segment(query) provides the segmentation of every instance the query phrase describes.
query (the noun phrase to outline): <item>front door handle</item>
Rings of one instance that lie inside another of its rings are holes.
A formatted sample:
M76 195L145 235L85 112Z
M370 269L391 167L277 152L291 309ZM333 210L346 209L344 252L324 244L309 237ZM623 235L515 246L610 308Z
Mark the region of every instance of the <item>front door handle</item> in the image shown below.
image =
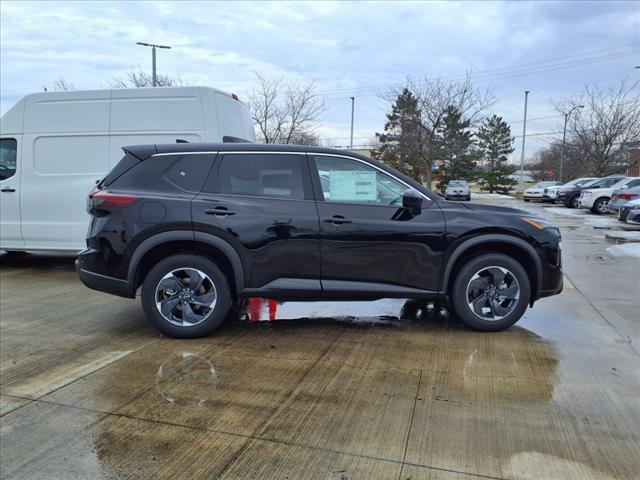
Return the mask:
M1 190L0 191L3 192L15 192L16 190L14 188L6 187Z
M227 209L226 207L221 206L219 207L212 208L206 209L205 208L204 213L209 215L224 216L235 215L235 212L232 211Z
M353 222L349 219L348 219L341 215L335 215L331 217L327 217L323 219L324 222L331 223L338 225L349 223Z

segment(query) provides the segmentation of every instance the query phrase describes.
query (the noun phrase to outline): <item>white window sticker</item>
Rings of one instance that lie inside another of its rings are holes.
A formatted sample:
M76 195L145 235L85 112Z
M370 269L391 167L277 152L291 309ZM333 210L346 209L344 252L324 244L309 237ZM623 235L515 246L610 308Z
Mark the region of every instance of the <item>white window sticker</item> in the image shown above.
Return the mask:
M331 201L339 201L343 200L348 201L374 202L377 200L376 173L369 171L349 171L331 170L329 177L329 190Z

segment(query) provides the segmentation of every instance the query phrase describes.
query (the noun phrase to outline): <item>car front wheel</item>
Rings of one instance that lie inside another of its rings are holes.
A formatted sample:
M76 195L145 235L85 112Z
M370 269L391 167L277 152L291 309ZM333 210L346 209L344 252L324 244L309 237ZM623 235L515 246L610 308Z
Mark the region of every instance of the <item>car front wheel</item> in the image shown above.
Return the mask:
M573 195L575 196L571 197L567 205L570 208L578 208L579 206L579 199L578 195Z
M604 214L608 213L609 198L603 197L604 198L599 198L593 205L591 209L592 212L595 213L600 214Z
M451 305L458 318L473 329L484 331L498 331L506 329L516 323L523 315L529 302L531 289L530 282L525 270L519 262L511 257L500 254L486 254L471 259L460 269L454 281L450 297Z
M142 288L142 306L148 320L158 329L169 336L177 338L193 338L207 335L218 327L227 316L232 305L232 299L227 278L213 261L201 256L188 254L177 254L161 261L150 270L144 281Z

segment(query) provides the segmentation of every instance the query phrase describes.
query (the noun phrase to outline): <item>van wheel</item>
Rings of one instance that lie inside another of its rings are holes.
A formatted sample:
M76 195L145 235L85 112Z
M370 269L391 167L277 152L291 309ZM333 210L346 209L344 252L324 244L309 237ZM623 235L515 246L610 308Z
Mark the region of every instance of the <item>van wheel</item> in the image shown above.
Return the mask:
M458 273L454 281L451 296L452 307L458 318L473 329L484 331L498 331L506 329L514 324L521 318L525 311L530 298L530 282L525 270L520 263L511 257L500 254L487 254L473 258L464 265Z
M193 338L207 335L217 328L225 319L232 305L231 294L227 278L213 261L197 255L181 254L166 258L153 267L145 278L142 288L142 306L148 320L158 329L169 336L177 338Z

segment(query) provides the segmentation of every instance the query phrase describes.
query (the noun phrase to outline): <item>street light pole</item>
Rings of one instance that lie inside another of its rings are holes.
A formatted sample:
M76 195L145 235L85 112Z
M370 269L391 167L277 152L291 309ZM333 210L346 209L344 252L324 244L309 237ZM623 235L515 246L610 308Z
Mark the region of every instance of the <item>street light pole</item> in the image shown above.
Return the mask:
M528 99L528 95L531 91L525 91L524 116L523 128L522 141L522 147L520 163L520 182L519 187L521 192L525 191L524 190L524 163L525 147L526 131L527 111Z
M350 143L350 150L353 150L353 141L354 121L354 115L355 101L355 97L351 96L353 97L350 97L351 101L351 122Z
M559 180L562 184L563 178L563 168L565 155L566 141L566 135L567 123L569 115L575 110L579 108L583 108L585 105L577 105L564 114L564 119L563 138L562 145L560 163Z
M153 44L142 42L135 42L139 45L148 47L152 47L152 83L153 87L157 87L157 81L156 60L156 48L167 49L171 49L171 46Z

